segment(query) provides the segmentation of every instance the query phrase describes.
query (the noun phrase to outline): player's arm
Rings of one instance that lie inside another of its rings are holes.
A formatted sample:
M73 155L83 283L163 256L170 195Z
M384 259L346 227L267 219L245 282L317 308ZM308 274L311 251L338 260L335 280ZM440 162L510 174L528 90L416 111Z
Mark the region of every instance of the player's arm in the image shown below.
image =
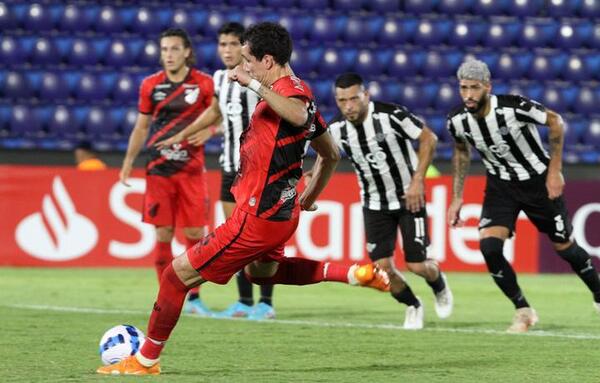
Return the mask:
M149 132L149 128L152 116L150 114L138 113L138 114L134 128L131 133L129 139L127 151L119 175L120 180L125 186L130 186L127 182L127 178L129 178L133 165L135 159L142 149Z
M206 109L190 124L178 133L167 139L156 143L155 146L159 149L170 147L171 145L179 143L195 133L214 125L218 124L221 119L221 114L217 98L213 96L211 105Z
M448 211L448 223L452 226L460 226L464 223L460 218L460 211L463 201L463 194L465 177L469 170L471 154L470 147L466 141L456 140L455 142L452 160L452 174L453 186L452 199Z
M238 82L242 86L247 87L255 92L266 101L271 108L281 117L293 125L299 127L305 126L308 120L309 115L306 103L298 98L281 96L281 95L262 85L258 80L252 79L248 73L242 69L241 64L228 72L229 80Z
M562 195L565 183L562 173L562 156L564 140L564 124L560 115L552 110L547 110L547 119L546 124L549 128L549 145L550 159L546 181L546 186L549 198L554 199Z
M410 211L416 213L425 206L424 189L424 180L427 169L432 161L437 143L437 137L433 131L426 126L423 126L419 139L418 162L418 166L414 173L409 186L405 193L405 196L407 207Z
M317 209L315 202L318 197L325 187L333 174L337 165L341 158L339 150L329 132L325 132L311 141L311 146L317 153L316 161L311 171L311 177L305 190L299 198L299 202L302 210L312 211Z

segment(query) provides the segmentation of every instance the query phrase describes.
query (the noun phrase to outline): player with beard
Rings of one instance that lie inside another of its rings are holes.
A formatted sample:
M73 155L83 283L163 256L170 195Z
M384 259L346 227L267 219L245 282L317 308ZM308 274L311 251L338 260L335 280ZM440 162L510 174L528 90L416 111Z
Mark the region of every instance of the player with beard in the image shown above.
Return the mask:
M538 103L523 96L492 94L491 75L486 63L475 59L463 63L458 70L459 90L464 104L449 113L448 128L455 140L455 148L452 161L453 175L453 195L447 216L450 226L460 226L464 223L460 218L464 180L470 164L470 147L474 147L479 153L487 169L484 201L479 224L480 238L480 248L488 269L496 284L517 309L508 332L525 332L538 321L537 313L529 304L517 282L516 273L503 255L504 241L513 235L516 221L520 211L524 211L540 232L548 235L558 255L568 263L593 294L594 307L600 312L600 280L589 255L572 238L572 229L563 197L564 181L562 173L562 155L564 135L564 126L561 116ZM549 153L543 148L537 125L546 125L549 130Z
M203 146L197 147L186 142L158 149L153 145L158 141L171 137L183 129L203 112L212 102L214 87L211 77L194 68L195 58L190 39L183 29L168 29L159 36L160 61L164 69L145 78L141 84L137 120L129 139L128 149L119 175L122 183L127 186L134 160L144 147L149 153L146 168L146 187L143 210L143 221L154 225L157 239L154 257L155 267L159 281L164 270L173 260L171 248L175 227L182 227L187 249L203 238L208 220L208 199L206 187ZM206 316L212 315L199 298L199 292L197 288L191 290L184 311Z

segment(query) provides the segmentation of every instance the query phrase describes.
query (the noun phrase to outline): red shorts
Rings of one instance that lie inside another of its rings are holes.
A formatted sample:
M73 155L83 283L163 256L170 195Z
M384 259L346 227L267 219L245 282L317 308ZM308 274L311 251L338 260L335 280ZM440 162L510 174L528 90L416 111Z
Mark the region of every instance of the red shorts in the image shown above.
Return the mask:
M287 221L271 221L254 216L239 209L235 209L232 216L223 224L193 247L187 250L186 254L191 264L199 273L203 279L219 284L226 284L233 275L250 263L256 260L264 262L279 261L284 255L285 242L293 235L298 223L298 217Z
M202 173L192 174L182 172L168 177L153 175L146 175L146 191L144 196L143 221L158 226L201 227L207 225L208 221L209 203L205 177Z

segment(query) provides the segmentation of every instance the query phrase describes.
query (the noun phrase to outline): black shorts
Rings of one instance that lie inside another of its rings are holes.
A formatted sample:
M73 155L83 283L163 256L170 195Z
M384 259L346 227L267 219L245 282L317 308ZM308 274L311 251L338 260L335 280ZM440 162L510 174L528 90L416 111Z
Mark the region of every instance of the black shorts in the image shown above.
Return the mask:
M399 227L402 235L403 243L403 249L406 262L422 262L426 260L429 241L426 209L424 208L417 213L413 213L408 210L404 209L388 211L376 211L363 208L363 212L367 243L367 249L370 259L373 261L392 256L396 245L398 228Z
M230 190L237 174L237 172L229 172L221 171L221 185L220 200L224 202L229 202L236 203L235 198Z
M479 229L495 226L502 226L508 228L512 235L515 229L515 224L520 211L524 211L539 231L548 235L553 242L564 243L570 240L572 229L563 195L551 201L548 196L545 184L546 180L546 173L537 177L524 181L505 181L493 176L487 175L484 201L479 225Z

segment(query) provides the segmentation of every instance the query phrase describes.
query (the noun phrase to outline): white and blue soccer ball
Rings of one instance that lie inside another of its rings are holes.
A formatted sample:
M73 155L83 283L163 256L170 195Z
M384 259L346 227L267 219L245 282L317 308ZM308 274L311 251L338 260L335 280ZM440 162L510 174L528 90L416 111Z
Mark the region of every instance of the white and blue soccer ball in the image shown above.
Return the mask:
M118 325L106 331L102 337L99 344L99 351L102 362L106 365L117 363L129 356L135 354L141 347L145 340L145 336L141 330L131 325Z

